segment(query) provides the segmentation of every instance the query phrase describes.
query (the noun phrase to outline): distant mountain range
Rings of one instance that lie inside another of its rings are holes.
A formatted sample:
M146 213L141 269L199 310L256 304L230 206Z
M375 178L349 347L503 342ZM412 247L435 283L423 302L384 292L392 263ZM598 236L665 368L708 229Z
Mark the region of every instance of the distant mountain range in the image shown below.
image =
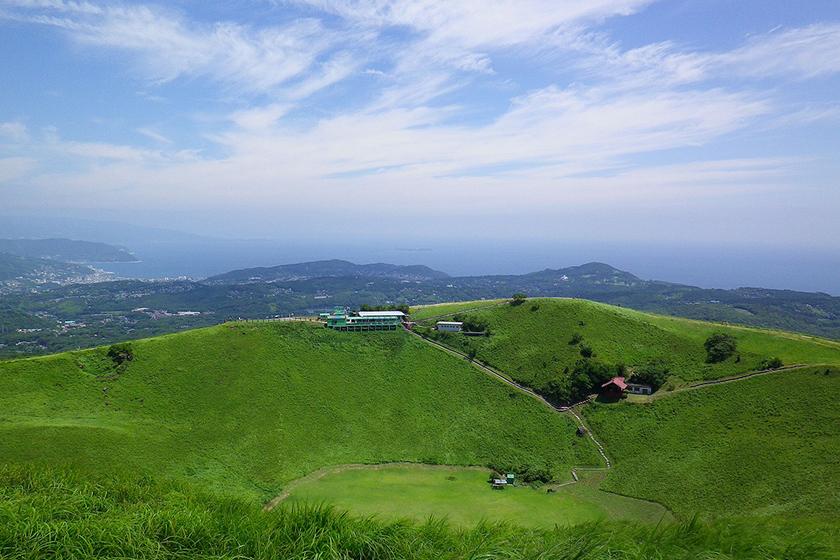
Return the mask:
M71 263L135 262L137 258L125 248L98 242L82 241L63 238L51 238L47 239L0 239L0 253L5 253L23 257L38 259L47 259Z
M207 278L204 283L214 285L287 282L320 278L368 278L419 281L446 279L449 275L422 265L398 265L379 263L360 265L342 260L325 260L303 263L282 265L271 267L246 268Z
M423 304L453 301L504 298L521 291L532 297L576 297L669 315L793 331L840 339L840 298L824 294L757 288L711 289L643 279L600 262L558 269L549 269L522 275L497 275L452 277L422 265L404 266L379 263L360 265L345 261L332 260L238 270L199 281L182 280L162 281L123 280L92 283L86 267L0 254L0 299L0 356L45 352L160 334L240 318L264 318L290 314L313 314L339 305L357 308L364 304ZM38 281L20 281L27 266L34 271ZM38 325L39 332L27 332L25 325ZM11 283L1 278L14 277Z

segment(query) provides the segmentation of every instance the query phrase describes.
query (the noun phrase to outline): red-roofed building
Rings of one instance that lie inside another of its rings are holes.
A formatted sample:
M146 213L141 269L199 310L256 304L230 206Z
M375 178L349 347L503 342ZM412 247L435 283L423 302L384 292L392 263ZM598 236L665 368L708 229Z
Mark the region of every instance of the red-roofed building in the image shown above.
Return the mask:
M617 376L602 384L601 389L601 395L607 398L619 399L627 388L627 384L624 377Z

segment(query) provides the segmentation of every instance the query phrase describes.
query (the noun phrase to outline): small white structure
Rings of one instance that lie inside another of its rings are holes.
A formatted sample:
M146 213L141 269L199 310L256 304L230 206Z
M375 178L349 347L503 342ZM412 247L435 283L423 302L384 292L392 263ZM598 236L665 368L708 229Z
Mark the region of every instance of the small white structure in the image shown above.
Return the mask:
M627 383L626 391L633 394L651 395L653 391L651 386L645 384Z
M447 321L438 321L436 324L436 330L440 331L451 332L461 332L463 329L463 322Z

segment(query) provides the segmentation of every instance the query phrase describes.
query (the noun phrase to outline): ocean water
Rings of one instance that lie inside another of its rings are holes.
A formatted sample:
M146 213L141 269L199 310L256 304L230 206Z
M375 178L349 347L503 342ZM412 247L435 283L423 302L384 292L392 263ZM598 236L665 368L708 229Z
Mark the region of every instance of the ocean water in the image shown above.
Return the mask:
M358 263L383 262L398 264L423 264L453 275L516 274L577 265L593 261L604 262L645 279L654 279L706 287L731 288L746 286L824 292L840 296L840 254L826 251L705 247L565 243L551 242L471 242L445 241L408 243L390 240L356 244L324 243L299 243L259 240L198 240L192 241L135 243L130 248L142 262L97 265L122 277L153 278L186 276L197 279L237 269L336 258Z

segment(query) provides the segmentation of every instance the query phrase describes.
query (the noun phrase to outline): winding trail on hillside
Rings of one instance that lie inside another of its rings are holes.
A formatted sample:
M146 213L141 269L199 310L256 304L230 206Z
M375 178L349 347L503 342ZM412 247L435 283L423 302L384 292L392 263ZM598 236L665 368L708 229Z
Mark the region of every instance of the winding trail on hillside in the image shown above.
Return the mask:
M758 370L715 379L696 382L677 388L671 391L659 392L649 397L646 402L666 397L684 392L725 384L747 380L752 378L774 374L800 370L806 368L835 367L831 364L793 364L772 369Z
M503 373L480 361L470 357L466 354L406 328L406 331L433 346L454 356L465 359L481 371L536 400L556 412L572 416L578 425L584 429L603 459L606 469L612 469L612 464L605 448L597 438L591 428L581 415L576 412L575 408L590 402L594 396L569 406L556 406L530 388L518 383ZM680 393L718 385L742 381L761 376L798 370L803 368L829 366L831 364L794 364L778 368L753 371L716 379L697 382L666 392L651 396L646 402ZM577 474L573 468L573 482L577 480Z
M590 398L570 406L556 406L530 388L518 383L499 371L477 360L471 358L466 354L425 337L416 332L405 329L412 335L435 347L456 357L463 358L484 373L504 383L518 391L536 400L553 411L560 414L567 414L573 417L578 426L583 428L601 456L605 465L604 469L609 469L613 466L604 447L598 440L591 429L574 408L586 403ZM577 475L573 468L573 478L577 481Z

